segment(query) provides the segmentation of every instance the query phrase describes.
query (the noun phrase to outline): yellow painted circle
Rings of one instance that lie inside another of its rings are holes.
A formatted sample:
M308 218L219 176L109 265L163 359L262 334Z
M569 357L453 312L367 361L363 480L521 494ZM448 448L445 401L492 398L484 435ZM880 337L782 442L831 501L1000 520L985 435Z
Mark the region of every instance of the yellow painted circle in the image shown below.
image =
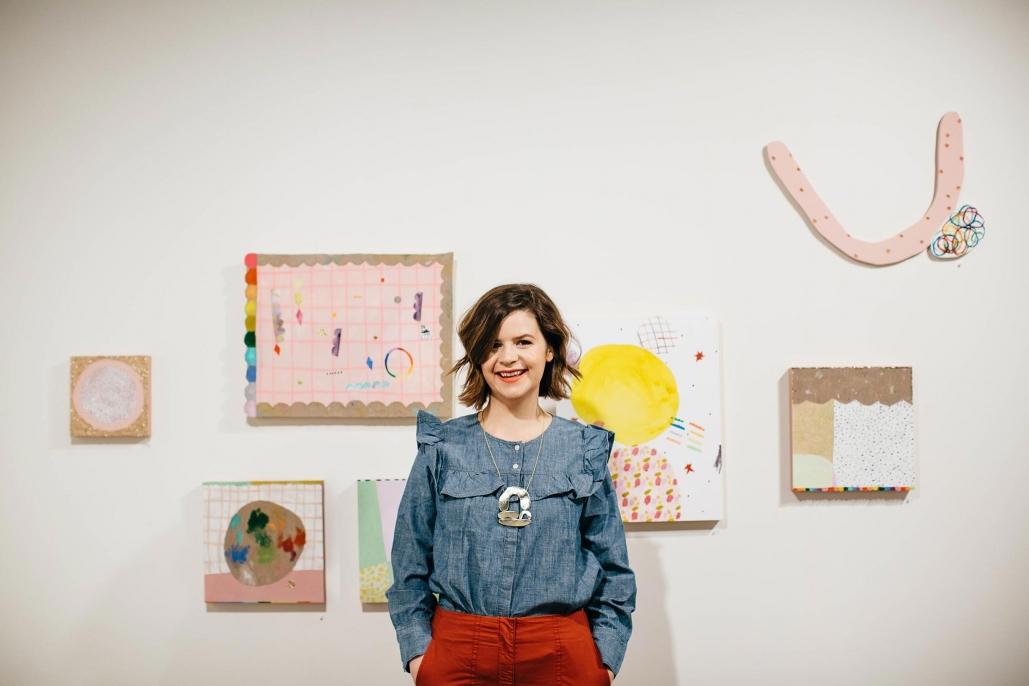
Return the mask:
M579 418L589 423L596 423L614 432L616 440L627 445L636 445L655 438L669 427L679 408L679 396L675 378L671 370L659 357L641 347L632 345L609 344L591 348L580 360L579 369L583 377L572 385L571 402Z

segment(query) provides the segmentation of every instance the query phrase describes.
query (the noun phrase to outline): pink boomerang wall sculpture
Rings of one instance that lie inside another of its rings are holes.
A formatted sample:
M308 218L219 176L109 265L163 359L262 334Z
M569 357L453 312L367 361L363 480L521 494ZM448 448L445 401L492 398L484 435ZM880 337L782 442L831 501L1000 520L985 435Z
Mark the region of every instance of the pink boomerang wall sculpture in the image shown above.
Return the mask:
M916 255L929 247L935 235L957 207L963 179L964 160L962 138L961 119L957 113L949 112L941 118L937 131L936 147L935 188L930 206L916 223L891 238L877 242L858 240L847 233L815 191L786 146L777 140L765 147L765 155L777 180L800 208L805 218L819 234L846 256L860 262L881 266L898 263Z

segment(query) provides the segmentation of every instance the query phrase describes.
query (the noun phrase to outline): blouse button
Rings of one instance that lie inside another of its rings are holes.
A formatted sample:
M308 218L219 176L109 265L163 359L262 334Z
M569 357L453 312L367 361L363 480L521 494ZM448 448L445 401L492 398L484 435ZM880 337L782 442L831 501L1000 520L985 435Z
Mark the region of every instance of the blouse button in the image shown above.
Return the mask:
M514 463L512 466L513 469L516 470L520 467L519 466L518 463Z
M520 445L518 444L517 443L514 447L515 452L520 450Z

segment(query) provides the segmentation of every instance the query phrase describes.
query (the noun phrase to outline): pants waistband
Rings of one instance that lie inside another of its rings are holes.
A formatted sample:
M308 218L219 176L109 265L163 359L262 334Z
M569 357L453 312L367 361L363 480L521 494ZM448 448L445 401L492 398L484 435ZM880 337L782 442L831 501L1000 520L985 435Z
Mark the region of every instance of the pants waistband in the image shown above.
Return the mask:
M589 629L588 619L583 609L564 615L558 614L536 615L521 617L499 617L464 613L437 607L433 623L434 628L449 629L475 628L482 629L517 627L521 631L530 632L535 629L552 631L555 626L565 626Z

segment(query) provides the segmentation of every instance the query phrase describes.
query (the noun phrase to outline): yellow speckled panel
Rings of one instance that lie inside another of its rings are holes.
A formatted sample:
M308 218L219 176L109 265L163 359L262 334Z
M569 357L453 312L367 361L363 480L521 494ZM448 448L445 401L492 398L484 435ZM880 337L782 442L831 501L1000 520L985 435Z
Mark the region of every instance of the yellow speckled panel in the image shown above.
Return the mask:
M791 405L791 416L792 454L802 454L819 455L831 461L833 457L833 402L823 403L802 402Z
M360 568L360 601L364 603L386 603L385 593L392 584L393 580L389 562L385 562Z

